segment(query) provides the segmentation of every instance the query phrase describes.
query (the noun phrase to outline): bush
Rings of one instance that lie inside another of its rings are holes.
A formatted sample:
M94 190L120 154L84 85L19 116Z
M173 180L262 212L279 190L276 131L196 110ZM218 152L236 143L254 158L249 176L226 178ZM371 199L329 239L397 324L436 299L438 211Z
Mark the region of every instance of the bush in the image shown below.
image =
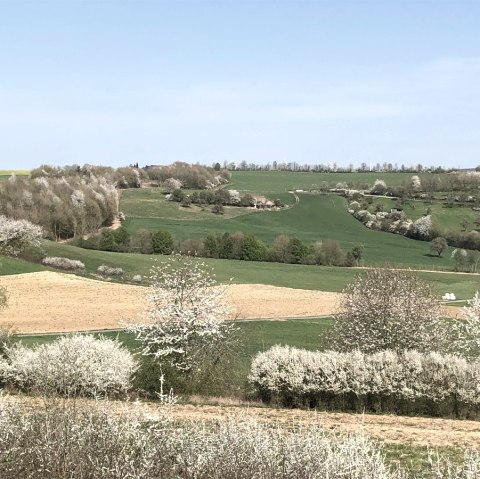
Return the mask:
M42 228L24 219L17 220L0 215L0 254L14 255L15 256L22 252L28 247L32 247L36 248L40 246L42 237Z
M68 258L62 257L46 257L41 261L44 265L64 270L71 271L81 271L85 270L85 264L78 260L73 260Z
M480 398L477 388L480 378L480 361L469 362L457 356L434 353L423 354L416 351L395 352L390 350L369 354L358 351L343 353L331 351L324 352L310 351L276 345L267 351L256 354L252 364L249 379L257 394L266 402L276 402L286 406L320 407L360 411L366 410L375 412L414 413L463 417L478 417Z
M118 341L107 339L96 339L90 335L74 335L62 337L54 342L42 345L33 350L20 346L9 348L6 352L6 358L0 365L0 374L6 382L23 390L43 391L49 393L56 393L66 396L86 395L93 396L124 392L130 387L130 377L135 370L136 364L134 359L130 352L121 346Z
M102 265L97 268L97 273L105 277L123 277L124 273L123 269L119 267L111 267L106 265Z
M11 479L23 479L31 476L37 479L88 479L96 477L104 479L192 479L223 479L227 478L246 479L295 479L299 478L322 479L393 479L399 476L389 469L382 453L362 434L352 434L342 438L327 434L317 427L297 428L292 432L266 426L252 420L238 422L227 420L207 427L203 424L176 423L152 417L152 413L141 409L112 413L100 405L80 408L70 404L27 412L15 403L7 404L3 398L0 410L0 476Z

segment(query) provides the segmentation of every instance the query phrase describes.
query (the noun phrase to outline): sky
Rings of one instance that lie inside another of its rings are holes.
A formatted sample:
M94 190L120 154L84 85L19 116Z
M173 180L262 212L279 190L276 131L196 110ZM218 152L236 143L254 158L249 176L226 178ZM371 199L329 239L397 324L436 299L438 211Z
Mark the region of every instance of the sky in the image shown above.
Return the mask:
M31 169L41 164L64 165L92 163L112 166L162 164L182 161L209 165L216 162L337 164L341 166L383 163L473 168L480 164L480 1L412 1L402 0L356 1L203 1L156 1L0 0L0 169Z

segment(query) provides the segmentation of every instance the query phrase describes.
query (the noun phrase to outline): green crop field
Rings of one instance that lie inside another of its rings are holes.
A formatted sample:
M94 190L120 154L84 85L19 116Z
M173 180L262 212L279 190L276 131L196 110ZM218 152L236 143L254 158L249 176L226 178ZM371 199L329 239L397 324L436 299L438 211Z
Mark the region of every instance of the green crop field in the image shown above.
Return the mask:
M367 184L372 187L376 179L381 179L385 181L388 186L397 186L401 185L405 182L409 183L413 173L387 173L383 172L347 173L326 173L304 172L272 171L233 171L231 182L227 188L243 191L247 191L256 193L271 194L281 193L290 190L299 189L308 190L314 186L320 186L323 181L333 186L340 182L344 182L351 185L360 184ZM422 173L418 175L421 180L434 175L431 173ZM446 178L447 174L441 173L434 176L442 179Z
M453 264L449 258L449 250L440 258L430 256L428 243L409 239L399 235L369 230L348 213L346 199L335 195L299 194L300 202L291 207L276 211L260 211L255 214L249 214L228 218L219 218L213 214L209 217L200 217L196 219L177 219L170 217L150 218L128 216L125 225L131 234L141 228L156 230L169 230L177 240L206 237L209 233L240 232L253 235L271 245L276 237L283 234L298 238L307 243L313 243L320 240L335 239L347 250L358 244L365 246L364 256L365 264L380 264L387 263L427 269L452 268Z
M30 172L29 170L0 170L0 182L3 181L7 181L9 177L10 178L13 173L17 176L27 176L31 173Z
M244 284L264 284L301 289L340 292L363 269L273 263L240 261L236 260L204 259L206 263L214 269L218 281L224 283L233 278L233 283ZM101 264L123 268L126 274L130 277L137 273L147 277L151 268L155 261L162 262L166 260L167 256L157 255L153 256L128 253L118 253L89 250L75 247L71 245L46 241L42 247L48 256L61 256L79 260L86 264L86 277L95 272ZM452 292L460 299L467 299L472 298L475 292L480 289L480 276L466 273L422 272L418 274L431 284L432 288L438 295L442 295L446 292ZM18 259L1 257L0 275L23 273L50 269L38 264L29 263Z

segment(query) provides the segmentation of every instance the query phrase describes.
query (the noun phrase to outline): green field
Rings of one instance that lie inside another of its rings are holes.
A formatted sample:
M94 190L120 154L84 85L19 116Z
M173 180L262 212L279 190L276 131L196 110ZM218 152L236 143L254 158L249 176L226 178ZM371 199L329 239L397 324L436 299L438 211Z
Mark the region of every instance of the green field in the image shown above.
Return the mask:
M355 268L346 268L243 261L214 259L203 260L214 269L218 281L224 283L233 278L233 283L244 284L265 284L302 289L340 292L362 270ZM151 268L155 261L162 262L168 258L159 254L154 256L135 254L105 252L78 248L64 243L57 243L46 241L43 247L48 256L61 256L80 260L86 264L86 276L92 275L101 264L106 264L110 266L122 267L129 277L137 273L147 277ZM441 296L446 292L453 292L459 300L472 298L475 292L480 289L480 276L466 273L458 274L454 273L428 272L422 272L418 275L429 282L436 293ZM13 274L45 270L50 270L41 265L29 263L18 259L2 257L0 271L0 275Z
M27 176L31 173L30 172L29 170L0 170L0 182L8 180L8 177L9 179L13 173L17 176Z
M409 239L402 236L369 230L347 212L347 201L341 196L309 194L299 194L300 202L291 207L278 211L265 211L228 218L219 218L214 215L206 218L202 216L197 219L177 219L170 217L152 218L128 216L125 225L131 234L141 228L153 230L169 230L178 241L188 238L202 238L211 233L219 233L240 231L246 234L250 234L271 245L276 237L283 234L300 239L310 244L320 240L335 239L339 241L342 247L348 250L359 243L365 246L364 257L365 264L381 264L386 263L426 269L451 269L453 265L447 252L440 258L430 256L428 243ZM138 193L131 191L132 196ZM139 198L138 203L143 203Z
M164 219L191 220L199 221L205 219L219 222L227 218L233 218L241 215L258 214L259 212L250 208L230 207L224 207L224 215L221 216L213 214L209 208L204 208L194 205L187 207L182 207L179 203L166 200L162 190L157 188L126 189L121 195L120 209L127 217L143 219L147 221L154 220L160 218Z
M243 191L268 194L273 194L290 190L297 189L309 190L313 185L320 186L323 181L334 187L338 182L344 182L351 185L360 184L367 184L372 187L376 179L381 179L385 181L388 186L397 186L401 185L405 182L409 183L411 178L414 173L387 173L383 172L347 173L326 173L304 172L272 171L234 171L228 188ZM432 173L422 173L417 175L422 180L434 176ZM445 179L448 174L442 173L434 175L438 178Z
M418 199L406 202L402 207L405 214L410 219L415 220L425 215L430 214L435 225L447 232L460 232L464 230L460 222L464 219L468 221L467 231L471 231L479 228L474 221L480 219L480 212L472 210L473 204L467 206L455 203L452 207L446 207L443 200L436 200L432 202ZM374 198L368 209L371 213L375 212L376 205L380 204L382 210L387 211L396 206L396 199L384 198Z
M325 341L325 334L332 324L332 318L311 318L280 321L246 321L236 322L239 329L240 346L225 375L229 380L221 394L234 396L243 395L246 391L246 382L253 356L260 351L264 351L276 344L288 345L312 350L323 349L328 346ZM100 334L101 336L120 340L128 348L133 351L138 351L139 344L132 333L112 331ZM19 337L23 344L29 347L50 342L59 337L58 335L31 335Z

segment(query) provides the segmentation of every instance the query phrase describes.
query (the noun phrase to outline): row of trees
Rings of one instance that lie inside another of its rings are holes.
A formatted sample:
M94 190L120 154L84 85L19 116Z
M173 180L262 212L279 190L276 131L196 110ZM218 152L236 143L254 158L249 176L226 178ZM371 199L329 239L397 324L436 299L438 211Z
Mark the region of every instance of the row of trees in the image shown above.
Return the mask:
M263 261L298 264L348 266L355 266L359 264L363 256L363 247L359 245L354 246L349 252L342 249L339 242L335 240L318 241L310 245L297 238L281 235L276 238L272 245L268 246L254 236L240 232L217 234L210 233L204 238L186 239L178 242L169 231L162 230L154 232L144 229L139 230L132 236L124 226L115 230L104 230L98 235L92 237L87 240L80 239L75 243L81 247L108 251L129 252L136 252L146 254L170 254L175 251L203 257L252 261Z
M277 162L276 160L263 164L249 163L244 160L238 163L231 161L224 161L223 167L231 171L237 170L242 171L280 171L303 172L328 173L351 173L358 172L362 173L373 172L406 173L432 172L439 173L455 171L454 169L446 169L440 166L434 167L428 167L421 164L407 166L403 164L385 162L381 164L380 162L368 164L363 161L360 166L356 166L352 163L345 166L340 165L337 163L302 164L295 162ZM220 167L219 162L213 165Z
M248 207L252 207L257 205L257 199L249 193L242 194L235 190L229 190L221 188L213 190L209 190L195 191L191 194L187 194L181 189L177 187L168 197L170 200L181 203L182 206L187 207L191 204L201 205L214 205ZM284 205L280 199L276 199L272 201L263 200L268 204L269 207L283 207Z

